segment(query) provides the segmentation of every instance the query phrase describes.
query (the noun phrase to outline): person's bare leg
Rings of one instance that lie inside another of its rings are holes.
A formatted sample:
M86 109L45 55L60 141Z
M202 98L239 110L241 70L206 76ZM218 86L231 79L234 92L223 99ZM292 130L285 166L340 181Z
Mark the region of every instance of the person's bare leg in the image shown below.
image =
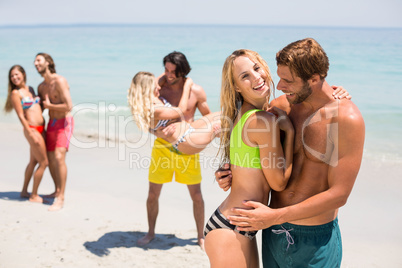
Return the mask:
M34 173L34 175L33 188L32 193L29 199L29 201L34 202L43 203L43 198L38 195L38 188L43 176L45 170L48 165L48 161L47 156L45 144L44 140L40 137L40 140L31 145L31 149L34 159L40 164Z
M30 196L28 189L29 183L32 177L34 169L37 163L34 158L32 148L30 150L30 160L25 170L24 178L24 182L22 192L21 190L20 197L23 198L29 198Z
M43 174L45 170L47 165L47 161L45 162L44 163L43 161L39 163L39 165L34 174L34 180L32 193L29 198L29 201L32 202L43 203L43 198L38 195L38 188L43 176Z
M55 211L59 210L63 208L65 197L65 193L67 174L67 168L65 160L67 151L66 148L58 147L56 147L54 152L55 166L55 171L57 180L59 184L60 190L60 191L55 199L53 204L49 207L48 211Z
M39 185L42 180L43 174L44 173L47 166L47 161L41 161L39 164L38 168L35 170L33 187L32 188L32 193L30 197L29 196L29 201L32 202L43 203L43 198L39 196L38 191Z
M217 229L209 232L206 237L205 242L205 252L207 253L210 263L210 267L234 267L232 268L241 267L249 267L258 268L259 266L258 250L256 242L256 237L252 240L236 232L229 229Z
M214 138L220 136L221 120L220 112L214 112L216 113L211 113L191 123L191 125L195 130L189 134L185 136L186 141L179 144L178 149L182 152L186 154L194 154L198 153L204 149L212 142ZM188 129L188 124L183 128Z
M203 233L204 227L204 203L201 191L201 184L196 184L194 185L187 185L189 190L189 192L193 202L193 211L196 224L198 239L198 243L203 250L204 250L204 237Z
M155 236L155 231L156 221L159 209L159 204L158 202L161 191L163 184L157 184L149 182L149 191L147 201L147 207L148 225L149 229L147 234L138 240L137 241L137 245L142 246L146 245L147 244L153 240Z
M57 197L60 192L60 185L57 172L57 165L55 157L55 151L48 151L47 154L49 162L49 170L53 181L55 186L55 191L51 194L46 195L43 197L48 198L53 198Z

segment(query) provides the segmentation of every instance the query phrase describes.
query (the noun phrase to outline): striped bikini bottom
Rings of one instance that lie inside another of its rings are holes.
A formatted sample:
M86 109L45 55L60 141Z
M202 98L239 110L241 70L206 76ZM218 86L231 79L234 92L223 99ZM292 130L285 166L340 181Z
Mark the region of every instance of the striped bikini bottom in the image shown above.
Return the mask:
M234 225L230 224L229 220L220 212L219 207L212 215L207 223L205 228L204 231L204 237L211 231L215 229L219 229L223 228L226 229L230 229L243 235L247 237L251 240L256 236L257 232L258 231L239 231L236 229L236 225Z
M181 151L178 149L178 145L181 143L186 141L185 137L194 131L195 131L194 127L190 126L189 127L185 132L177 141L174 145L173 143L173 148L179 152Z

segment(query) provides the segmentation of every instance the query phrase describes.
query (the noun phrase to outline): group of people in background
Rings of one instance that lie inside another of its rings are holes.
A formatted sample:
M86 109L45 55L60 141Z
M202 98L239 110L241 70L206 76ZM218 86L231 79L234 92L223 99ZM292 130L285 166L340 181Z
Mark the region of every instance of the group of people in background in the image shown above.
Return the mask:
M259 267L259 260L255 236L258 230L262 230L262 258L264 267L341 267L342 245L338 221L338 209L345 204L355 182L362 159L365 131L363 118L350 96L342 87L331 86L325 81L329 68L329 60L323 48L311 37L290 44L277 53L277 73L280 79L276 87L283 95L269 102L274 86L268 65L258 53L247 49L236 50L225 61L222 72L221 100L221 111L212 114L207 104L204 90L187 76L191 69L185 56L179 52L170 53L162 60L166 71L157 78L149 72L139 72L134 76L128 95L129 104L138 127L157 136L152 151L152 163L149 170L149 188L147 204L149 232L136 243L141 246L150 243L155 236L155 226L159 209L158 200L164 183L171 182L174 174L176 181L187 185L192 199L198 235L198 243L206 251L212 267ZM220 137L221 167L215 174L220 187L231 192L212 215L204 228L204 204L200 187L201 177L198 153L215 137ZM194 113L198 107L203 117L194 121ZM164 166L155 166L163 158ZM191 163L187 167L179 163ZM170 160L168 169L165 163Z
M338 209L345 204L352 189L361 164L365 131L363 118L347 92L341 87L330 86L325 79L329 69L329 61L324 49L314 39L308 38L291 43L276 54L278 81L276 88L285 94L269 102L275 86L268 65L257 52L245 49L237 50L227 57L222 70L221 112L211 113L204 89L187 76L192 69L183 53L175 51L163 58L164 72L156 78L152 73L141 71L133 77L128 94L128 102L138 129L156 135L151 155L152 159L148 177L149 187L146 204L148 219L148 233L136 242L142 247L154 240L156 221L159 210L159 199L163 184L174 181L187 185L192 200L198 243L208 256L212 267L259 267L259 260L256 239L257 230L262 230L262 256L264 267L340 267L342 256L342 245L338 223ZM53 60L48 54L40 53L35 57L35 67L44 80L38 87L38 96L26 83L26 72L17 64L10 69L8 95L5 107L6 112L15 110L23 127L25 136L30 146L30 160L26 169L24 184L21 196L33 202L45 202L38 194L38 188L45 170L48 166L57 190L49 196L56 198L48 210L60 210L63 206L67 175L66 156L74 125L71 114L72 104L68 84L65 78L57 74ZM221 167L215 174L220 188L231 191L204 225L204 204L201 189L201 167L198 154L216 137L220 138ZM45 131L45 121L42 115L44 109L49 109L49 121ZM32 194L27 190L32 174L34 179ZM203 115L200 119L194 120L196 109Z
M25 171L25 175L23 187L21 194L21 198L29 198L29 201L43 203L48 201L38 195L38 188L43 176L45 170L48 166L55 186L55 192L44 197L47 198L54 198L53 202L49 208L49 211L55 211L63 209L67 176L66 155L68 149L74 126L74 122L70 112L72 108L72 103L67 80L62 76L56 73L55 64L51 56L45 53L38 53L35 58L34 64L38 72L44 79L42 83L38 86L38 94L36 94L33 88L27 85L27 76L23 67L19 65L15 65L11 67L9 72L8 93L4 109L7 113L14 109L22 125L25 137L30 145L30 159ZM45 120L42 114L44 109L48 109L49 120L45 130ZM28 186L33 176L33 188L31 193L28 192Z

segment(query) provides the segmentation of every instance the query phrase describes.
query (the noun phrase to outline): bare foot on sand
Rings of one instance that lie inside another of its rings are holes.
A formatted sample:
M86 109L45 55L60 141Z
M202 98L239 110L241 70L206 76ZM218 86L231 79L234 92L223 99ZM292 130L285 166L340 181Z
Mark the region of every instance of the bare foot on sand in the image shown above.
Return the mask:
M54 202L53 203L48 209L48 211L57 211L63 208L64 202L65 201L59 198L55 198Z
M138 240L137 241L137 245L142 246L143 246L151 242L155 237L154 233L153 235L148 233L146 233L148 234Z
M198 239L198 243L202 250L205 251L205 245L204 247L205 240L203 236L202 238L200 238Z
M59 192L57 191L54 192L54 193L46 195L43 196L46 198L56 198Z
M20 195L21 198L29 198L30 196L31 195L27 192L21 192Z
M29 201L32 202L38 203L42 203L44 202L43 198L38 195L32 195L29 197Z

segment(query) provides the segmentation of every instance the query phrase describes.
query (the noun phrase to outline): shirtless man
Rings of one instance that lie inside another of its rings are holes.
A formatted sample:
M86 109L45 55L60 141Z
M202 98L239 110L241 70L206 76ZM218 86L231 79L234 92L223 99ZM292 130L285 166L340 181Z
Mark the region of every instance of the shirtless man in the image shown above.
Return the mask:
M171 144L162 139L165 135L160 129L154 134L159 137L155 141L152 153L152 158L151 165L149 169L149 191L147 201L147 209L149 230L147 234L136 242L141 246L148 244L155 236L155 225L159 207L158 202L162 187L164 183L171 182L174 174L176 182L182 183L187 185L193 204L193 212L196 224L199 245L204 249L204 239L203 235L204 221L204 203L201 191L201 171L198 154L194 155L189 155L181 154L171 148ZM164 57L163 62L165 69L165 74L166 81L162 86L160 92L160 96L164 98L173 106L178 106L182 95L185 78L191 69L189 64L184 54L175 51ZM211 112L208 106L205 92L201 86L194 84L192 85L187 108L183 113L183 120L190 123L194 121L194 115L197 108L203 116Z
M67 168L65 160L73 130L74 124L73 118L70 112L72 108L72 103L68 84L66 79L56 73L54 61L51 56L45 53L38 53L35 59L34 64L38 72L45 80L38 86L38 93L42 101L42 109L49 109L49 120L46 132L46 144L49 162L49 168L57 190L51 196L55 197L54 203L49 207L49 211L54 211L59 210L63 207L64 203L67 174Z
M231 223L238 226L238 231L250 231L264 229L262 236L262 255L264 267L340 267L342 255L342 245L337 216L339 208L345 204L351 192L361 164L365 133L364 121L360 112L354 103L348 100L333 100L333 90L325 80L329 67L329 62L325 52L314 39L308 38L290 44L277 53L277 73L280 79L277 88L285 93L270 104L286 111L294 126L295 134L293 170L286 189L280 192L272 191L269 207L258 202L248 201L243 202L250 210L236 208L232 209L237 216L230 216ZM231 179L220 178L230 173L230 171L218 171L216 175L221 187L227 189Z

